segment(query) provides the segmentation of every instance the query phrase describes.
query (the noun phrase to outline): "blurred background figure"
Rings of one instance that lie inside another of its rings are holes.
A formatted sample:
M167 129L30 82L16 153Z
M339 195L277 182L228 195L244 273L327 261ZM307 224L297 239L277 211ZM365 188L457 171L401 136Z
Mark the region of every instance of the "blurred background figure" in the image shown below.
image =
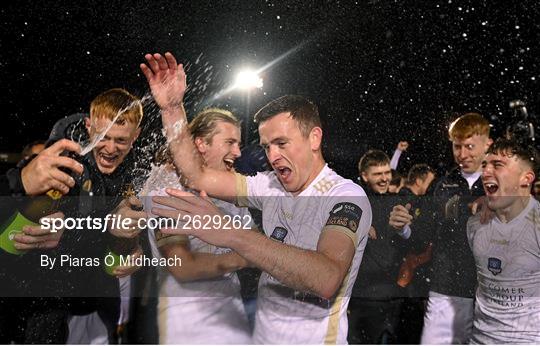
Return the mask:
M45 149L45 141L43 140L35 140L35 141L28 143L23 149L21 153L21 159L27 159L33 155L37 155L38 154Z
M533 184L532 185L532 191L531 191L534 197L538 200L540 200L540 177L537 177Z
M389 184L388 191L390 193L397 194L403 188L405 184L405 180L403 176L397 170L393 169L391 171L392 179L391 179Z

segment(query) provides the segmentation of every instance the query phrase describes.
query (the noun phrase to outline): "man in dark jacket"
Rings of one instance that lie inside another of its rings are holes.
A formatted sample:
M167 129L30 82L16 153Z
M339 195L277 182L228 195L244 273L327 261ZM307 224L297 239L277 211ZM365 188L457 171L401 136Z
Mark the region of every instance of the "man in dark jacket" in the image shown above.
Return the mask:
M490 127L488 122L478 113L467 113L453 122L449 129L449 136L455 161L458 166L435 184L433 192L435 211L435 234L433 250L433 272L430 293L423 326L422 343L433 344L445 344L468 343L472 329L472 322L476 281L475 262L467 241L466 225L471 213L469 205L485 193L480 179L482 162L492 141L489 137Z
M349 305L349 323L348 342L353 344L364 343L371 344L396 342L396 329L399 319L399 314L404 292L396 283L398 272L406 247L407 241L396 231L388 226L388 219L394 197L388 194L388 189L391 178L390 160L384 152L377 150L369 150L359 161L359 172L363 185L372 206L373 216L369 237L358 273Z
M396 279L399 286L404 288L406 292L400 315L400 321L398 331L398 342L406 344L419 344L423 325L424 307L428 295L430 276L429 272L432 253L433 227L429 227L433 218L432 197L426 194L435 177L435 171L426 164L416 164L411 167L407 176L405 186L399 191L397 200L400 204L394 206L390 214L389 223L395 229L409 235L408 240L409 244L407 253L400 267L399 275Z
M39 275L38 267L27 263L37 263L41 254L53 254L63 232L49 233L38 225L23 229L23 233L15 235L12 240L15 249L28 252L22 257L9 252L4 248L0 249L0 283L0 344L20 343L27 344L64 343L67 337L67 309L59 298L32 296L30 290L42 288L46 284ZM76 176L83 174L83 167L76 161L68 157L59 155L65 151L80 152L80 147L76 142L61 140L38 154L24 159L19 165L0 177L0 219L3 226L0 232L10 232L8 225L22 205L26 204L32 196L40 195L53 188L63 192L74 186L75 181L60 169L68 169ZM55 214L51 217L62 217L62 214Z

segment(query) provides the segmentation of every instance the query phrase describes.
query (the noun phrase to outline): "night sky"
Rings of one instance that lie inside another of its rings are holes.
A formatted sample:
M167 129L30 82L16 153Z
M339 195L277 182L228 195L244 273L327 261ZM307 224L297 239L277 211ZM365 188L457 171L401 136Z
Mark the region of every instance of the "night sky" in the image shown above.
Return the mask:
M11 2L1 8L2 35L0 54L1 106L4 122L0 130L0 151L19 152L25 143L47 136L55 120L72 113L88 110L90 101L101 92L114 87L123 87L140 97L149 91L139 68L145 53L171 51L187 66L189 90L186 102L190 115L208 105L227 107L244 120L270 100L285 94L303 94L319 105L325 132L325 156L333 168L347 177L355 176L358 159L369 148L379 148L390 154L399 140L407 140L412 144L402 164L402 170L414 162L427 162L434 166L449 162L450 147L446 138L447 125L459 112L478 111L491 120L496 136L513 118L508 106L512 99L524 99L530 113L540 113L539 81L540 77L540 5L535 1L356 1L303 2L299 1L114 1L81 3L68 1ZM261 68L288 52L286 56L263 71L264 87L249 93L236 91L210 103L211 97L231 84L242 66ZM149 106L145 125L146 144L150 133L159 133L159 118L153 107Z

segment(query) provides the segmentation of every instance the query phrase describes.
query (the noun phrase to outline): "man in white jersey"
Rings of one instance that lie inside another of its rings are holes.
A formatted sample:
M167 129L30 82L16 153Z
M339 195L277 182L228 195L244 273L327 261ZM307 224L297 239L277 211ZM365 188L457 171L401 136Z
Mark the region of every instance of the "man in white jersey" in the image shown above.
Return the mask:
M193 144L188 138L182 101L186 86L183 68L170 53L146 55L147 65L141 63L141 68L148 81L155 99L161 109L163 123L176 166L194 189L207 191L215 197L262 210L264 234L219 228L193 230L179 229L170 231L182 234L191 234L211 244L230 248L264 272L260 279L257 311L253 338L254 343L346 343L347 329L346 309L366 241L371 218L371 208L363 190L356 184L339 176L326 166L321 149L322 131L316 106L304 98L297 96L285 96L269 103L256 114L255 119L259 124L260 141L274 170L247 177L229 172L217 171L203 165L200 156L193 151ZM219 215L219 211L205 198L194 197L188 193L169 189L168 193L177 197L176 213L167 209L155 210L156 215L173 217L179 213L197 215Z
M159 228L149 229L150 245L155 258L182 258L182 266L170 265L159 272L160 289L158 309L159 344L251 344L251 336L240 293L240 283L235 271L247 265L247 261L229 249L217 247L204 242L197 238L180 235L172 235L162 234ZM233 114L221 109L211 108L199 113L192 121L189 126L192 139L206 166L223 171L233 171L233 163L240 155L240 124ZM145 186L144 199L146 210L150 213L154 205L149 196L163 196L165 188L182 188L179 178L169 158L168 162L154 168ZM220 201L216 203L225 214L241 218L250 217L247 208L239 208L230 203Z
M481 224L479 214L470 218L467 227L469 242L475 258L478 281L472 337L470 342L485 344L540 344L540 203L531 196L530 187L539 168L540 158L534 148L520 145L508 139L499 139L492 145L483 164L482 180L487 198L488 207L495 212L495 216L486 224Z

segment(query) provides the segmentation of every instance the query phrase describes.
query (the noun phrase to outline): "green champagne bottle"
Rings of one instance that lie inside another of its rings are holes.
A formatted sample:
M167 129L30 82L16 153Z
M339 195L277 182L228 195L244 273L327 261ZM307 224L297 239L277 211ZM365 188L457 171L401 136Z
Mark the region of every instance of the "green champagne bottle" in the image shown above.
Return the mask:
M29 225L38 225L40 218L54 213L59 210L60 202L62 195L59 191L53 190L49 190L48 192L42 195L31 197L26 197L22 207L18 210L4 223L0 229L0 249L14 255L22 255L27 251L21 251L15 248L14 245L13 239L15 235L21 233L24 226Z

